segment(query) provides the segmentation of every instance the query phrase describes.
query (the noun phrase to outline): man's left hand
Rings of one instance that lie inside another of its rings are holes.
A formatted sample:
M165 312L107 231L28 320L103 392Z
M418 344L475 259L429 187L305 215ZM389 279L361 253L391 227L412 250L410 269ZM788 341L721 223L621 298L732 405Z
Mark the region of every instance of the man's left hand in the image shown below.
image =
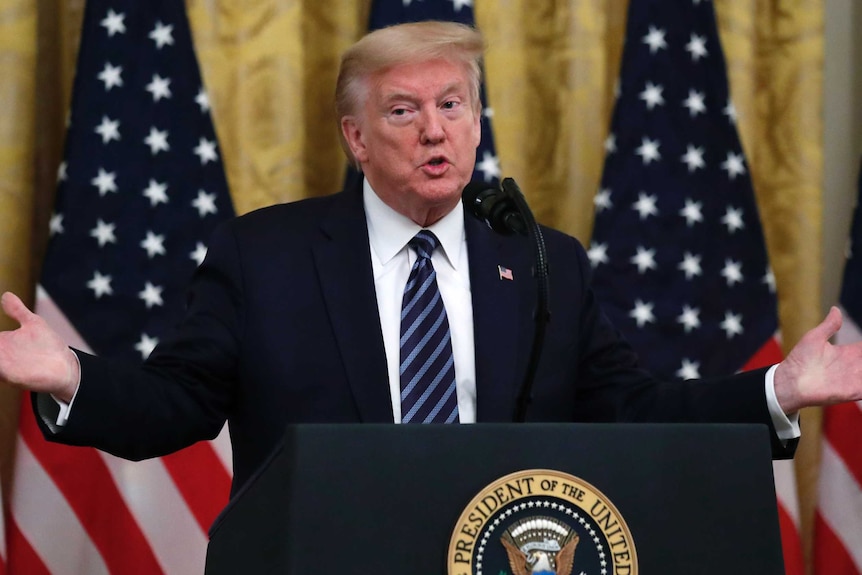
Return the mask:
M833 345L828 341L841 327L842 315L838 307L832 307L823 322L805 334L776 370L774 378L776 398L786 414L793 414L805 407L826 405L862 399L862 342L846 345Z

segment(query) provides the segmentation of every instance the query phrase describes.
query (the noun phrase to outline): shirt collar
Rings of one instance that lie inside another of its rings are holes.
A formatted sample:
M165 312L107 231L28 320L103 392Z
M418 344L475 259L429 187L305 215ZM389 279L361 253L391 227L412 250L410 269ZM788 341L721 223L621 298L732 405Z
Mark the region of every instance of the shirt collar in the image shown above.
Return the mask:
M363 185L363 201L369 233L369 241L381 264L385 265L403 249L414 235L423 228L405 216L395 211L380 199L365 178ZM458 270L458 264L464 244L464 212L458 206L440 220L426 229L433 231L440 241L442 252L454 269Z

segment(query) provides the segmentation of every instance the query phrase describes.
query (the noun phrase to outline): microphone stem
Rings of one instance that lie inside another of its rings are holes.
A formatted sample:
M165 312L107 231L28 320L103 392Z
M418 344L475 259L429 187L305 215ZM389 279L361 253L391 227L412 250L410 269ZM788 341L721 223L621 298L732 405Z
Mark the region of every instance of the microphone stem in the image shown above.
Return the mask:
M537 294L536 307L534 315L535 327L533 340L525 376L518 395L514 417L515 422L520 423L526 421L526 413L531 399L533 385L543 347L547 323L550 319L549 300L549 280L548 263L546 247L541 229L537 223L521 191L513 179L505 178L502 182L502 190L512 198L527 225L527 231L535 250L535 265L534 274L537 284Z

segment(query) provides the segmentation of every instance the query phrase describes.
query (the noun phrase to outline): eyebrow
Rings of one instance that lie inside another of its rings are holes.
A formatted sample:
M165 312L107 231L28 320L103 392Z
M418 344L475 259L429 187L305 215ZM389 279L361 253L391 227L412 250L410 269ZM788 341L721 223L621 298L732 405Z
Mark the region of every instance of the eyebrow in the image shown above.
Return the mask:
M402 100L412 101L416 100L416 95L398 90L384 95L381 99L383 103L388 103L393 101ZM455 92L463 91L466 95L468 91L466 87L462 87L460 82L454 81L444 86L442 90L439 93L438 97L449 95Z

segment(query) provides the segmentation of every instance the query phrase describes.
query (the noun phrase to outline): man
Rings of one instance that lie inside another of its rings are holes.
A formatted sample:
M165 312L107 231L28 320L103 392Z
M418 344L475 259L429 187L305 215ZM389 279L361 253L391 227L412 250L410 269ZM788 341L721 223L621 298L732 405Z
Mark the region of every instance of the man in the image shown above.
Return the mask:
M384 29L368 35L344 55L337 88L337 106L345 150L366 176L362 185L333 196L267 208L236 219L214 233L207 257L191 283L188 313L174 335L158 346L141 369L74 352L13 294L3 294L1 307L22 327L0 334L0 377L30 391L46 438L74 445L90 445L130 459L158 456L216 435L227 419L233 443L235 492L260 465L281 436L286 424L303 422L510 421L530 346L535 285L530 279L531 251L520 238L498 236L462 211L459 198L472 173L480 133L479 68L482 42L478 32L456 24L427 22ZM862 346L834 347L827 341L841 323L836 309L776 367L714 381L674 383L656 381L638 367L633 353L601 313L589 288L589 266L583 248L575 239L547 229L553 312L527 418L531 421L694 421L763 422L772 428L774 456L792 456L798 431L786 416L808 406L862 398ZM420 305L417 284L434 297ZM414 338L427 349L407 350Z

